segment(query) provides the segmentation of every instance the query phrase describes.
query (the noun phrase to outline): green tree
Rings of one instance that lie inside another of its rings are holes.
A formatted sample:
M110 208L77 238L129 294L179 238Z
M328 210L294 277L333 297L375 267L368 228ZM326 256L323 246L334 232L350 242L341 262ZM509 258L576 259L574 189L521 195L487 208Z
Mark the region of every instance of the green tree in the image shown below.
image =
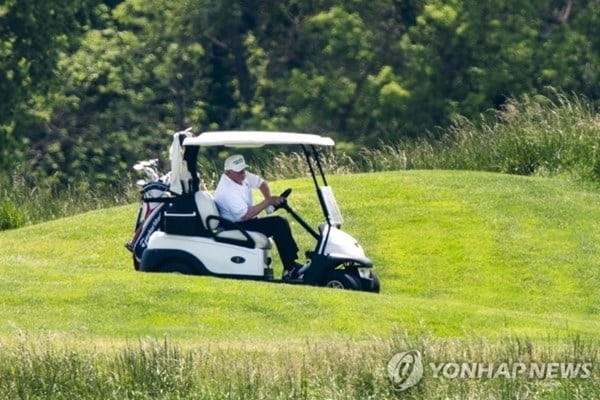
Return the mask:
M567 91L585 94L593 98L600 98L600 87L598 83L600 79L600 3L596 1L578 0L564 0L555 2L548 10L544 19L544 28L542 34L545 39L538 48L540 58L544 60L535 83L537 87L548 85L559 87Z
M81 23L85 21L85 9L91 1L83 0L48 0L41 2L33 0L5 0L0 7L0 167L8 167L20 158L26 140L23 134L15 130L17 120L24 120L33 98L38 95L45 95L52 88L55 76L55 68L60 52L76 41Z
M501 107L508 98L537 93L548 85L585 94L597 95L597 85L593 84L598 76L598 49L597 44L599 17L597 2L562 0L555 1L537 0L524 3L516 0L505 0L493 2L428 0L417 20L402 41L403 54L408 62L402 74L412 98L408 113L413 127L408 130L417 132L424 127L444 126L459 114L472 118L489 109Z
M393 71L401 69L404 61L396 46L402 36L413 22L421 1L403 2L387 0L378 0L369 2L291 2L287 8L282 7L277 13L271 13L272 17L286 22L273 29L268 19L262 24L267 27L255 31L258 45L268 57L264 62L266 75L258 82L266 82L258 88L261 95L259 107L251 120L254 124L283 129L294 129L329 133L346 140L367 142L386 131L390 131L399 126L393 116L395 107L403 108L409 95L400 79ZM270 40L265 37L278 37L279 45Z
M204 89L207 85L203 80L206 74L203 70L204 48L189 34L189 26L182 26L180 15L187 15L185 2L150 1L127 1L111 10L104 6L97 8L98 29L92 29L87 32L80 47L72 54L65 54L60 62L60 77L63 90L37 107L51 109L51 118L46 124L36 124L26 127L31 139L32 173L50 177L58 183L70 183L87 178L96 183L119 182L136 160L165 154L168 132L198 124L205 116Z
M502 107L507 98L538 93L546 84L592 96L600 95L597 83L600 73L600 14L597 1L573 0L500 0L495 2L424 0L314 0L308 1L212 0L105 0L90 9L90 24L79 46L75 46L58 33L46 44L55 54L47 78L40 72L22 80L12 99L4 104L3 135L0 140L13 141L1 149L6 153L25 140L30 142L31 172L68 184L88 176L99 182L119 181L136 159L164 155L169 132L193 126L196 130L244 128L326 132L341 140L359 145L424 135L438 126L444 126L459 115L475 118L490 108ZM25 0L21 7L13 0L0 8L0 18L33 2ZM15 43L3 32L0 53L13 55ZM16 75L5 60L0 58L7 77ZM71 12L71 28L76 27L79 14ZM46 4L67 4L56 0Z

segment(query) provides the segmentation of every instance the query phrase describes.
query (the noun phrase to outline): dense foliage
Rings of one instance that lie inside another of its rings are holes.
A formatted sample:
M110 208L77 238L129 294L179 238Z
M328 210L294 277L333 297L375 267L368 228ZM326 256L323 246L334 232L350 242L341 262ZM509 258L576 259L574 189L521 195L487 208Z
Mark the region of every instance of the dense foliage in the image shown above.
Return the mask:
M29 134L18 131L20 126L33 118L28 109L37 99L36 97L48 94L56 78L55 67L61 51L66 50L78 35L79 21L84 16L80 13L86 4L86 0L56 0L39 3L31 0L6 0L0 6L0 167L5 167L22 157L22 153L13 154L23 149L23 144L28 144Z
M424 0L315 1L153 0L46 0L43 4L30 0L10 0L0 7L0 165L8 169L19 163L28 176L63 185L88 180L93 184L117 183L135 160L165 155L170 132L191 126L197 131L212 129L251 128L325 132L356 147L376 141L392 142L421 137L461 116L475 120L485 110L502 107L509 98L535 94L548 85L594 98L600 94L600 3L596 0L505 0L492 2Z

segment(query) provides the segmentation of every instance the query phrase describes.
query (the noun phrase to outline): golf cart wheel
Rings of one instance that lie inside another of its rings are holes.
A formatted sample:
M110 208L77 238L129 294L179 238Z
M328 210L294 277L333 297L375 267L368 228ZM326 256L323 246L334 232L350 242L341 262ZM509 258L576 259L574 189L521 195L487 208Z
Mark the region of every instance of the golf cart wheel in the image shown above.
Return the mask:
M193 272L191 267L185 263L175 260L168 260L160 265L158 271L160 272L173 273L177 273L187 275L192 275Z
M357 290L362 290L361 284L358 278L354 276L349 274L343 270L333 270L327 277L324 282L324 286L327 287L336 289Z

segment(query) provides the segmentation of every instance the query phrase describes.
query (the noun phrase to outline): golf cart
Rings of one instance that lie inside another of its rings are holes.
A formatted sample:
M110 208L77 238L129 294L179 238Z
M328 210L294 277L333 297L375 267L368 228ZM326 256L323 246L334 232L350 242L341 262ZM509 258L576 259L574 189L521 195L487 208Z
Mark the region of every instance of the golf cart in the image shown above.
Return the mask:
M194 275L201 275L291 283L376 292L380 289L379 280L372 268L372 262L355 239L340 229L343 220L331 187L327 183L316 146L334 146L334 140L319 135L281 132L241 131L213 131L194 136L188 131L175 134L171 152L171 168L169 189L161 191L158 196L149 197L142 191L143 202L156 205L141 222L139 215L134 238L127 246L134 254L134 266L143 272L175 272ZM243 147L260 147L266 145L299 145L304 153L325 220L316 230L310 226L289 204L287 200L291 193L289 188L280 195L286 199L277 208L285 209L316 241L314 249L305 253L309 261L299 270L296 279L276 280L273 273L271 254L271 240L260 233L245 230L235 223L222 218L211 194L200 189L200 180L197 170L197 159L200 148L212 146Z

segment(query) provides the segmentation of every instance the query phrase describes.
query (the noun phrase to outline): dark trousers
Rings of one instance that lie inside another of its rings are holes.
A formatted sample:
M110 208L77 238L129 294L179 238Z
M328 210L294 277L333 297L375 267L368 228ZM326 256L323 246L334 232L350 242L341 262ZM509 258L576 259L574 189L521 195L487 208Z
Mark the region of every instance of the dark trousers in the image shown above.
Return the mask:
M247 230L259 232L269 237L272 237L277 247L282 262L285 269L289 269L293 267L297 258L298 247L292 235L288 221L284 218L279 216L267 216L269 217L255 218L237 223Z

